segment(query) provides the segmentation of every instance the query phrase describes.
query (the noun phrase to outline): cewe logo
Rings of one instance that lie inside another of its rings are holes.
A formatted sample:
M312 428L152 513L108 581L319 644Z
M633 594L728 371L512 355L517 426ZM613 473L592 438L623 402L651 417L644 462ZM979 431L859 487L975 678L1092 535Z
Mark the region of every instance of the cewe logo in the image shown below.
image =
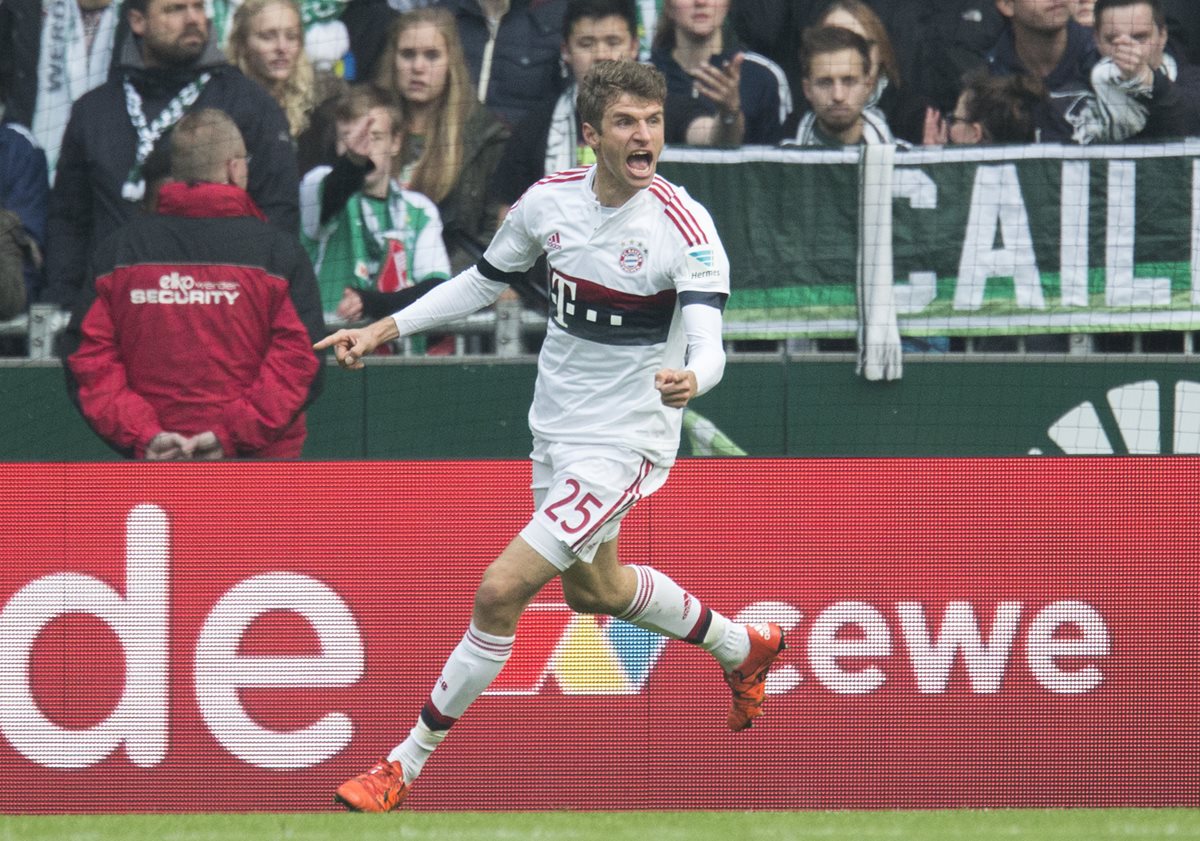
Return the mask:
M59 572L33 580L14 593L0 612L0 732L16 751L31 761L50 768L79 769L100 762L122 745L133 765L148 769L164 761L169 750L172 701L170 694L170 526L166 513L156 505L140 504L126 518L125 594L97 578L76 572ZM251 687L343 687L358 681L365 669L362 642L353 614L337 593L320 581L298 573L277 571L251 576L230 587L211 607L196 637L192 682L197 710L210 733L225 750L246 763L265 769L294 770L325 761L350 743L354 727L348 715L332 711L307 726L285 731L269 729L256 722L242 705L241 690ZM88 614L109 626L124 652L125 677L119 700L104 719L89 727L66 728L46 715L34 695L31 674L35 643L48 624L67 614ZM239 653L243 635L259 617L272 611L292 612L308 623L321 644L319 656L289 657L250 656Z
M890 681L901 691L937 696L961 688L976 696L1001 692L1007 673L1022 666L1037 685L1052 694L1080 694L1096 690L1105 680L1100 665L1113 651L1112 632L1095 606L1081 600L1061 599L1031 611L1022 601L1000 601L990 618L969 601L949 601L939 610L913 600L877 605L855 600L836 601L815 611L810 622L799 608L783 602L762 601L747 606L731 621L756 625L771 621L781 625L794 654L781 659L767 677L767 694L782 695L810 680L836 695L861 695L881 691ZM553 681L564 694L639 694L667 644L666 638L614 619L573 614L565 604L534 604L521 619L512 658L486 694L539 694Z

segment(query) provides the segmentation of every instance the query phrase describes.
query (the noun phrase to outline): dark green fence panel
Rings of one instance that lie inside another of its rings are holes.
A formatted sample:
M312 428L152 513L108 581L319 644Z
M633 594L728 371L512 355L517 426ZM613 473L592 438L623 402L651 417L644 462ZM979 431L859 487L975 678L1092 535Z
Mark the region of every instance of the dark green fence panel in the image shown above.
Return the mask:
M846 358L732 361L719 388L695 402L695 409L752 456L1006 456L1030 454L1200 453L1200 370L1182 355L1178 360L1135 361L1122 357L1050 362L910 356L903 381L876 384L857 377ZM306 459L390 459L526 458L530 444L526 418L536 371L532 362L490 363L371 364L363 373L329 368L324 393L310 410ZM117 458L87 427L66 397L61 370L55 364L21 364L0 368L0 461L111 460ZM692 452L685 439L683 455Z

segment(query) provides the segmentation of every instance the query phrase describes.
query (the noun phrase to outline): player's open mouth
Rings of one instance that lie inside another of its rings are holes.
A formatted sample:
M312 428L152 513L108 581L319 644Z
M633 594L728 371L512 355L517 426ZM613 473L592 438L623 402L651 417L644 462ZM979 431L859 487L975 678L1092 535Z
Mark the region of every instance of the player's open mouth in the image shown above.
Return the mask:
M649 177L653 174L654 166L654 156L648 151L639 151L630 154L627 160L627 167L632 175L636 177L643 178Z

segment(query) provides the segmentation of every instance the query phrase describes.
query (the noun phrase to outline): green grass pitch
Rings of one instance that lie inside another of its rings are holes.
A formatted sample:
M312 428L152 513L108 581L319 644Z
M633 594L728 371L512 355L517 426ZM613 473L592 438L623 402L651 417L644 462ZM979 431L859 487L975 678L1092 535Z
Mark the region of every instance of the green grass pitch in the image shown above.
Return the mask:
M1200 839L1200 809L1131 809L1101 810L1067 810L784 812L643 812L401 813L385 815L317 814L215 814L63 816L0 816L0 841L279 841L427 841L743 841L871 841L876 838L891 841L994 841L1034 838L1038 841L1103 841L1107 839Z

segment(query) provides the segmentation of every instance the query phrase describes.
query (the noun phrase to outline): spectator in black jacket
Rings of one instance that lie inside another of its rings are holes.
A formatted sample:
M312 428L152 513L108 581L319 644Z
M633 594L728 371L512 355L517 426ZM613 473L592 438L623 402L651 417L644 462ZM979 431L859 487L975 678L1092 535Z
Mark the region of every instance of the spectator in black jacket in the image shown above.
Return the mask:
M656 28L651 61L665 76L669 92L665 108L666 142L711 146L736 146L743 143L773 145L784 139L783 123L792 109L792 94L784 72L774 61L737 45L731 24L726 24L731 0L665 0Z
M804 74L803 92L810 109L799 121L791 137L781 145L839 148L845 146L892 144L896 141L882 113L866 106L873 91L872 61L868 41L855 32L838 27L819 27L806 31L801 48L801 62Z
M790 89L794 94L801 90L803 74L799 62L799 48L803 32L814 25L817 18L827 6L829 0L734 0L730 5L728 19L733 28L739 43L746 49L760 54L771 60L784 71ZM914 0L914 2L930 2L930 0Z
M133 37L124 44L115 76L74 103L66 130L50 204L45 288L40 298L70 309L85 281L88 258L94 246L136 213L146 188L142 168L156 143L192 108L211 107L226 111L239 127L251 156L248 192L274 226L299 234L298 175L285 115L267 91L232 67L212 42L203 0L126 0L126 14Z
M3 119L8 122L18 123L27 127L31 125L37 87L38 37L41 27L42 13L40 0L1 0L0 5L0 101L3 105Z
M566 0L439 0L438 5L448 9L454 15L465 58L470 71L477 99L510 128L518 123L529 111L557 95L560 76L559 49Z
M1161 0L1099 0L1095 5L1095 37L1102 59L1092 71L1092 83L1102 117L1103 133L1096 138L1096 142L1142 141L1200 135L1200 69L1171 54L1168 48L1167 20Z
M1086 142L1095 100L1090 84L1090 73L1099 58L1090 31L1073 20L1066 4L1043 0L996 0L996 5L1009 24L988 55L988 66L993 75L1014 75L1031 74L1041 79L1046 86L1054 107L1044 125L1039 126L1039 139L1045 142Z

